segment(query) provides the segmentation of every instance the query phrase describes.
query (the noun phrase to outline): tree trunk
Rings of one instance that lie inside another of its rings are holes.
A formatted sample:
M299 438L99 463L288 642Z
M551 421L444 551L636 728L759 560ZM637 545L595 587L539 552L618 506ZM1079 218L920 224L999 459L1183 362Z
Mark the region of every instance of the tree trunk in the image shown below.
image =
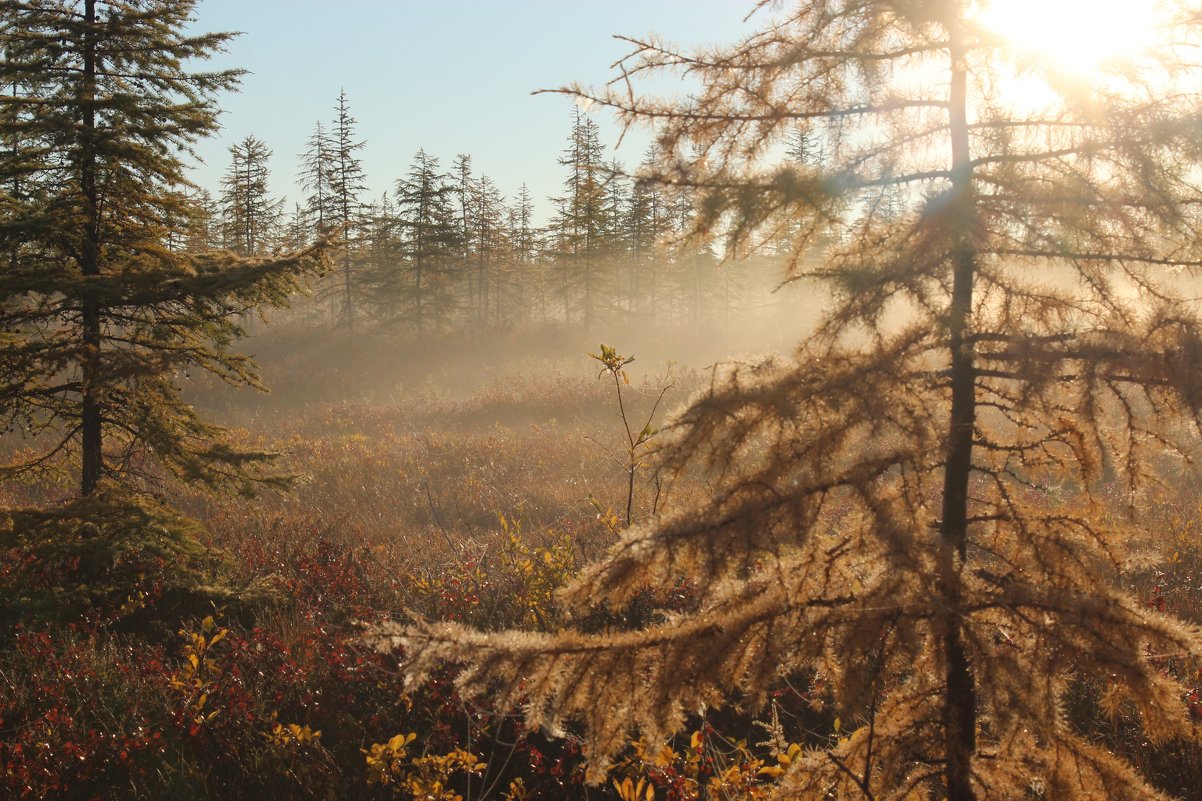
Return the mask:
M344 321L348 331L354 333L354 316L352 274L351 256L349 250L349 225L348 230L344 235L347 239L344 249L343 260L344 294Z
M343 260L345 321L348 332L354 333L354 299L353 276L351 246L351 225L350 205L347 173L348 169L344 161L341 169L343 192L342 202L343 226Z
M82 401L80 426L82 443L81 495L88 496L95 490L103 473L102 415L99 385L101 333L101 311L87 278L100 276L100 230L95 141L96 121L95 105L96 91L96 0L86 0L84 13L86 17L83 47L83 73L80 102L83 111L81 127L80 186L84 201L86 219L84 237L80 250L80 267L84 282L81 310L83 356L81 360Z
M423 292L422 279L422 266L419 260L415 266L415 327L418 334L424 333Z
M971 472L975 414L975 371L973 345L970 336L974 276L977 252L973 236L972 170L967 121L966 62L957 19L949 24L951 74L949 119L952 150L952 202L955 206L952 261L953 285L948 323L951 364L951 408L946 450L941 529L940 582L946 610L941 632L946 674L943 716L945 742L948 801L975 801L971 775L975 743L976 703L974 678L964 650L961 634L961 571L966 554L969 480Z

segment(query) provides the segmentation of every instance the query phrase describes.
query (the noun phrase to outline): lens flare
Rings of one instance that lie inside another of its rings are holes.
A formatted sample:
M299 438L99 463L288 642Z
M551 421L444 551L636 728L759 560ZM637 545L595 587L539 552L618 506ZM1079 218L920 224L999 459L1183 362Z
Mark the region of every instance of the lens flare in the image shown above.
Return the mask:
M1060 70L1075 73L1088 73L1113 63L1136 59L1155 44L1164 18L1162 4L1148 0L991 0L981 6L977 19L986 29L998 35L1020 60L1027 58L1050 62Z

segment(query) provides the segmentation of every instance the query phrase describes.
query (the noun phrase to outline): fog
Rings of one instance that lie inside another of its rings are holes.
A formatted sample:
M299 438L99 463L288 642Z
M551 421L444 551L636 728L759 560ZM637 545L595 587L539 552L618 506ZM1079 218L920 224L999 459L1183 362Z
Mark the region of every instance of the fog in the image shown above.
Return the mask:
M726 362L751 360L792 350L805 338L829 303L827 294L812 284L798 282L784 285L768 280L743 293L737 306L690 321L615 312L588 326L556 320L497 329L463 324L437 332L396 331L364 322L352 331L332 325L320 302L300 298L293 308L264 320L247 320L248 336L237 348L255 359L268 392L231 388L204 376L190 376L183 387L194 403L230 423L320 405L345 403L393 405L418 396L457 400L482 392L555 377L595 377L598 364L590 358L602 342L636 358L625 370L633 382L656 381L671 372L700 371Z

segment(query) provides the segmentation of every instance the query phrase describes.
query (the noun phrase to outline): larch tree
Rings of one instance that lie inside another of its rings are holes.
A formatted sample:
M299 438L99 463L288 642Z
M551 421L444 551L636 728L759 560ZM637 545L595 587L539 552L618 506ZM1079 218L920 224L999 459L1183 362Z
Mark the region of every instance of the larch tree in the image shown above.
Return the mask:
M333 144L328 130L322 120L316 120L303 152L299 154L296 182L304 194L302 203L293 221L293 239L308 243L328 235L333 231L336 214L332 180L334 169L332 161ZM336 326L342 318L343 304L337 273L331 272L319 284L315 291L315 311L328 313L331 326Z
M673 310L680 324L693 331L701 331L715 324L731 303L730 288L722 285L722 279L727 278L732 268L743 263L739 257L746 254L734 251L731 258L719 269L718 259L715 255L715 244L711 237L690 235L695 226L697 193L690 187L664 187L669 189L668 222L671 260L666 282L673 301Z
M297 183L306 194L303 207L305 223L314 233L311 239L329 232L334 216L334 199L331 187L331 177L334 169L331 160L332 144L330 136L321 120L315 123L313 131L306 143L306 149L299 157Z
M477 188L477 182L473 173L471 154L458 153L453 162L449 178L453 187L457 238L459 253L458 275L463 279L464 296L462 301L465 308L471 310L477 306L478 299L475 295L476 285L471 277L474 273L473 247L476 240L474 233L476 225L473 199Z
M558 210L552 224L559 263L560 283L565 320L570 321L574 310L579 309L578 319L587 327L595 322L605 288L602 273L605 236L608 225L606 214L606 171L597 123L577 107L574 111L568 146L559 159L559 164L567 169L568 174L564 181L565 194L555 200Z
M330 195L329 216L325 221L339 232L341 243L336 258L339 264L341 304L340 321L347 329L353 331L357 307L360 303L361 290L358 279L357 251L362 218L360 197L366 186L366 179L358 153L366 143L358 139L355 131L357 120L350 114L347 93L343 89L338 98L329 140L328 185Z
M193 252L216 250L222 247L222 241L220 219L220 207L209 192L201 187L190 191L187 195L187 203L191 211L183 230L184 249Z
M265 143L252 135L229 147L231 162L222 180L221 193L219 198L223 239L227 248L239 256L260 256L271 250L277 235L282 212L283 200L272 197L270 190L270 170L268 163L272 153Z
M475 283L474 295L478 321L482 326L486 324L491 313L495 326L500 324L509 277L505 253L504 198L494 181L486 175L481 175L475 182L471 199L474 243L473 248Z
M632 306L634 280L629 240L623 218L630 191L630 181L621 163L614 157L606 166L604 176L604 188L602 208L602 261L610 289L610 304L615 307L624 307L624 311L629 312Z
M633 527L560 596L569 611L623 605L644 588L691 577L698 591L698 608L633 631L484 634L452 623L421 622L380 633L382 643L403 645L406 671L414 680L449 662L461 664L460 689L522 706L529 722L553 731L576 724L595 769L603 768L636 729L647 743L672 735L701 705L763 704L778 678L807 672L821 676L847 726L845 738L797 758L776 785L779 797L806 799L1151 799L1164 797L1128 764L1074 727L1065 712L1067 690L1076 679L1107 687L1106 702L1133 710L1150 738L1197 738L1185 707L1181 669L1202 656L1202 631L1144 605L1122 581L1147 540L1140 503L1155 478L1151 459L1188 451L1197 437L1202 390L1202 325L1181 275L1199 269L1198 165L1202 136L1187 27L1173 30L1176 44L1084 86L1033 66L1017 82L1006 54L966 0L812 0L791 5L759 2L766 26L733 46L685 53L653 38L636 40L612 90L565 89L633 124L650 120L666 155L643 179L695 190L694 238L722 231L728 256L752 246L763 229L794 222L797 254L823 243L821 264L799 259L793 278L825 287L831 302L812 335L791 358L733 367L678 414L662 436L661 473L702 470L714 487L703 508L679 507ZM685 70L698 89L684 101L629 93L628 82L666 70ZM811 127L827 151L820 165L779 158L799 122ZM896 209L871 213L883 187L898 187Z
M547 291L543 267L539 259L539 233L534 223L534 210L532 197L527 185L523 183L508 209L506 215L507 236L513 269L513 306L519 318L530 319L536 318L543 322L548 318Z
M395 206L388 192L384 192L378 202L370 204L364 210L364 283L368 290L369 301L376 319L387 322L395 316L397 301L396 291L402 258L398 219Z
M319 266L313 250L267 259L240 259L227 252L194 252L169 246L177 222L193 216L197 205L188 198L185 162L194 143L217 130L216 93L236 86L238 71L197 72L185 66L222 50L229 34L190 32L195 3L146 0L45 0L0 3L0 85L25 89L0 98L0 139L22 141L21 150L0 152L0 173L20 177L21 192L0 188L0 248L8 265L0 277L0 329L5 343L0 365L0 426L26 434L37 453L0 467L2 477L57 467L76 470L81 496L92 495L105 479L134 479L155 463L181 479L212 485L231 484L243 490L271 477L261 469L270 455L236 448L181 397L180 380L191 369L209 371L229 383L258 385L252 363L229 349L240 333L238 317L263 306L284 303L303 275Z
M454 187L439 169L438 159L419 149L407 175L396 182L395 197L403 258L395 274L393 291L398 300L396 318L407 322L421 335L433 327L441 327L455 308L454 278L461 270L461 248L459 223L453 199Z
M660 310L660 294L665 243L671 224L670 204L663 187L653 182L636 179L633 183L622 214L632 276L632 308L635 313L654 318ZM656 150L652 145L644 156L643 169L647 170L656 163Z
M308 225L308 216L304 206L299 202L294 202L292 211L286 217L282 225L282 239L284 248L290 250L303 248L314 240Z

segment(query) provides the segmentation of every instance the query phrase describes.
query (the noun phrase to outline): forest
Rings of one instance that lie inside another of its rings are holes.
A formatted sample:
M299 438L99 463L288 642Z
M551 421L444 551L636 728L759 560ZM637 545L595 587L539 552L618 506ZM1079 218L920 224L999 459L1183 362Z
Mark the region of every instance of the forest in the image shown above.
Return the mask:
M466 153L419 149L396 176L369 175L354 84L304 110L319 117L286 176L267 137L229 133L221 105L251 74L223 59L243 34L208 30L205 0L0 0L0 798L23 799L409 799L413 801L1014 801L1202 799L1202 4L1054 0L748 0L743 28L717 45L678 45L664 32L616 36L626 52L603 85L546 82L539 101L562 108L561 150L523 167L532 183L502 188ZM199 148L220 138L225 162L198 173ZM404 109L418 132L434 109ZM542 169L554 170L554 195L539 191Z

